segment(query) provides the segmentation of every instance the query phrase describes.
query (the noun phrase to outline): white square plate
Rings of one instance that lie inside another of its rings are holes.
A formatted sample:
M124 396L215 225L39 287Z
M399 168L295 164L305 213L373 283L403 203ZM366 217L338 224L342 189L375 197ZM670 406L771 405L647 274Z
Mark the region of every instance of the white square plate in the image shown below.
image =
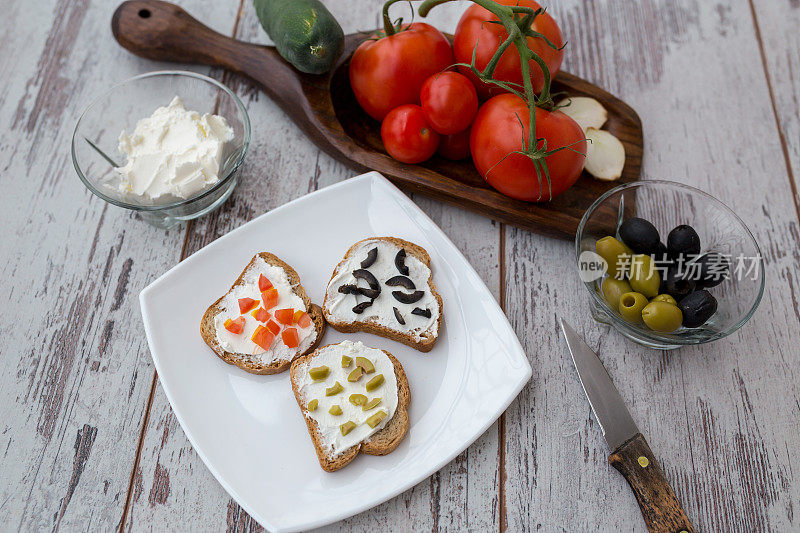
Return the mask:
M495 421L529 380L532 370L515 334L487 287L453 243L412 201L378 173L372 172L325 188L273 210L222 237L186 259L143 290L140 299L145 329L158 376L174 411L192 445L215 477L239 504L262 525L272 531L306 530L351 516L383 502L425 479L463 451ZM255 253L270 250L295 268L312 301L321 304L332 270L352 243L370 236L396 236L423 245L431 256L434 281L444 301L444 319L439 341L427 355L395 342L368 334L341 334L328 327L322 344L336 343L348 337L391 352L401 361L411 383L410 431L397 450L384 457L362 455L337 473L325 473L320 467L308 432L291 390L287 372L272 376L254 376L223 362L205 345L199 333L200 320L207 307L226 291Z

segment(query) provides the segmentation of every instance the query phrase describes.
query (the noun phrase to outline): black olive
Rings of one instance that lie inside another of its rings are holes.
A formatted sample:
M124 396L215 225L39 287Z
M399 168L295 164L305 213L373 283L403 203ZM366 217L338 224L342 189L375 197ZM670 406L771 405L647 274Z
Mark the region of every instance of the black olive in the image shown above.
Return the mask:
M355 294L359 293L359 287L353 284L344 284L339 287L338 292L345 294Z
M352 311L357 314L361 314L366 308L370 307L373 303L373 302L374 301L370 300L358 304L352 308Z
M707 290L699 290L690 294L678 302L683 315L683 324L685 327L692 328L698 327L705 323L717 311L717 300Z
M623 242L631 248L635 252L639 254L652 254L657 252L660 242L660 238L657 230L653 224L648 221L638 217L634 217L623 222L619 229L619 234Z
M413 309L411 313L415 315L421 316L426 318L430 318L431 316L431 311L428 309L422 309L417 307Z
M402 274L407 276L409 274L409 270L405 263L406 253L404 249L400 249L395 258L395 265L398 271Z
M401 325L405 325L405 321L402 315L397 308L398 307L393 307L394 313L396 319Z
M357 289L357 293L362 295L371 299L375 299L379 296L381 291L370 288L366 288L358 287Z
M667 239L667 247L669 255L676 260L682 253L686 260L692 259L699 254L701 249L700 239L694 228L688 225L679 225L670 232Z
M681 270L674 267L668 269L662 278L659 292L669 294L679 301L684 297L693 292L696 287L696 281L687 275L688 273L686 267Z
M372 273L365 269L358 269L353 271L353 276L358 279L362 279L367 282L371 289L376 290L380 292L380 285L378 281Z
M377 247L369 251L366 258L360 263L361 267L365 269L371 266L376 261L378 252Z
M698 264L697 271L698 286L706 287L713 287L718 285L729 277L730 262L729 259L722 255L714 252L710 252L700 257L694 263Z
M405 276L395 276L384 282L388 286L401 286L409 290L414 290L416 289L415 285L411 279Z
M416 291L412 293L404 293L400 291L393 291L392 294L395 299L400 302L406 304L411 304L416 302L421 299L425 295L424 291Z

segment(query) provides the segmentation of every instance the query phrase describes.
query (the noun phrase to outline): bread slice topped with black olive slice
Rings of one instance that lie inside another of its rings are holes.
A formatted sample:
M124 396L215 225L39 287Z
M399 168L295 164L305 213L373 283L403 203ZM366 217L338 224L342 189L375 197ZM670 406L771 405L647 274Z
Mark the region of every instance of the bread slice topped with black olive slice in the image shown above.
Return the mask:
M425 249L413 243L393 237L373 237L355 243L347 252L335 269L327 288L323 308L325 318L329 325L338 331L348 333L361 331L371 333L397 341L424 352L430 352L438 338L443 316L443 304L434 284L430 264L430 257Z
M290 375L293 392L305 420L321 466L325 471L333 472L342 468L354 460L360 452L371 455L385 455L395 450L411 427L408 412L410 401L410 389L407 377L400 362L388 351L367 347L363 343L346 340L336 344L327 345L295 360L291 366Z
M293 268L273 254L262 252L254 256L229 291L208 308L201 321L201 335L208 346L223 360L253 374L275 374L287 370L294 359L313 350L320 342L326 324L319 306L312 304L300 282L299 276Z

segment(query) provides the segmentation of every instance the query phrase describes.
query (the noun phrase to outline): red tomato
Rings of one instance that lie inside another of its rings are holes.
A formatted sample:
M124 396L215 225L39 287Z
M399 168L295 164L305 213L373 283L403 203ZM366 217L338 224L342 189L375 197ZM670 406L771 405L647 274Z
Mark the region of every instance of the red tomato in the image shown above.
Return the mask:
M439 134L431 128L425 119L421 106L408 104L393 109L383 121L381 128L381 134L386 151L395 159L402 162L412 164L419 163L428 159L435 153L439 143Z
M502 24L490 23L486 21L499 21L496 16L479 5L471 5L462 16L456 28L453 45L456 61L470 65L475 48L475 62L480 71L484 69L502 42L509 36ZM522 85L521 59L513 43L502 55L493 74L494 79ZM560 68L563 58L563 50L554 50L543 39L536 37L527 37L528 47L543 59L554 77ZM564 44L562 35L558 25L546 11L535 18L532 25L533 30L542 34L559 48ZM458 69L473 81L480 97L484 99L503 92L499 87L483 83L465 66ZM530 75L535 93L539 93L543 88L544 80L541 68L534 60L529 60ZM538 9L540 4L532 0L496 0L501 5L516 5Z
M257 300L250 298L241 298L237 300L241 313L243 314L255 308L258 304Z
M230 332L234 334L239 334L243 331L245 323L245 318L241 316L233 320L229 318L224 323L224 327Z
M267 290L273 287L272 283L262 274L259 275L258 284L259 290L262 292Z
M423 85L420 94L421 104L425 117L434 130L443 135L449 135L461 132L468 128L478 110L479 103L476 90L468 78L456 72L442 72L429 77Z
M527 156L511 153L522 149L522 138L528 139L529 112L524 100L515 95L507 93L492 98L481 107L471 127L470 147L474 163L481 176L500 192L513 198L529 201L545 201L551 199L546 178L542 173L541 192L534 164ZM583 168L586 150L586 143L582 129L575 121L560 111L551 112L536 108L536 137L546 139L548 150L570 146L545 158L552 188L552 197L561 194L575 183ZM525 128L520 127L520 120Z
M270 331L266 328L262 326L258 326L251 337L252 341L263 349L267 351L270 347L275 337Z
M402 30L390 36L377 39L366 40L354 52L349 67L350 82L356 98L363 109L376 120L381 120L393 109L401 105L420 102L420 89L427 78L451 66L454 62L452 49L449 42L443 34L431 25L424 23L414 23L410 25L404 25Z
M291 325L293 321L294 311L293 309L280 309L275 311L274 315L277 321L282 324L287 325Z
M278 301L279 297L277 289L271 288L261 293L261 298L265 309L270 309L276 305Z
M287 347L292 348L296 348L299 344L299 336L297 330L294 328L288 328L283 331L281 335L284 343Z
M469 157L470 153L469 140L470 142L470 129L451 135L442 135L439 146L437 150L439 154L447 159L456 161Z

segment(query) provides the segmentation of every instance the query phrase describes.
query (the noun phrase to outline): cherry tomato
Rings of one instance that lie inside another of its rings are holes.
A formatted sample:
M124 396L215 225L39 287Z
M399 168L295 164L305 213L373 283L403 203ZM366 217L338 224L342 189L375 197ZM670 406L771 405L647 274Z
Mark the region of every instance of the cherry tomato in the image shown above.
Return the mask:
M384 119L381 126L381 134L385 148L391 157L399 161L411 164L419 163L428 159L435 153L439 144L440 135L429 125L420 106L411 104L407 104L393 109Z
M376 120L381 120L393 109L404 104L419 104L422 85L428 77L442 71L454 64L452 49L448 40L439 30L426 23L414 23L409 25L404 25L402 30L390 36L363 42L354 52L349 67L350 82L356 98L363 109Z
M496 16L479 5L471 5L462 16L456 28L453 45L456 62L471 64L474 49L476 66L481 70L485 68L497 49L509 35L501 24L486 21L499 21ZM502 55L493 74L494 79L522 85L521 59L513 43ZM527 37L528 46L543 59L554 78L560 67L563 59L563 50L552 49L541 37ZM558 47L564 46L563 38L558 23L545 11L535 18L531 26L533 30L542 34ZM497 86L486 84L480 80L465 66L458 69L473 81L480 97L485 99L505 91ZM529 60L530 75L535 93L541 92L544 82L543 74L541 68L534 60ZM540 4L532 0L496 0L501 5L516 5L538 9Z
M440 140L439 147L437 152L444 158L456 161L469 157L470 153L470 149L469 145L470 139L470 128L459 133L451 135L443 135Z
M461 132L468 128L478 110L479 103L477 93L471 81L461 74L454 72L442 72L429 77L422 86L420 96L422 109L429 124L440 134L449 135Z
M545 201L551 199L546 176L542 173L540 189L535 166L528 156L511 153L522 149L522 138L528 139L529 111L524 100L513 94L507 93L492 98L481 107L471 127L470 147L474 163L481 176L498 191L513 198L529 201ZM583 168L586 150L586 143L582 129L573 119L559 111L551 112L536 108L536 137L546 139L548 150L570 146L546 157L553 197L562 193L575 183Z

